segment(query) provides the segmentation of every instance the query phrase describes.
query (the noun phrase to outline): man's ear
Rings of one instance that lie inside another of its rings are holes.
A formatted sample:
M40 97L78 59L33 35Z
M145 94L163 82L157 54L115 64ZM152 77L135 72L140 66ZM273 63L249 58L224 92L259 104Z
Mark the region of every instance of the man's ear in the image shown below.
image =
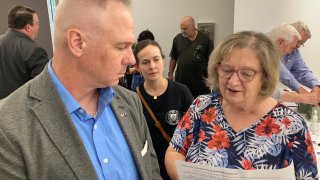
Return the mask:
M135 67L137 72L140 73L141 73L138 63L135 63L134 66Z
M282 38L279 38L276 42L279 47L283 47L281 46L285 45L286 41Z
M68 47L70 51L74 56L79 57L82 55L85 50L86 45L85 41L85 37L84 32L83 34L80 30L73 28L72 28L67 31L67 39Z
M23 29L23 30L25 33L26 34L30 37L32 34L32 25L28 24L26 24Z
M29 33L31 30L31 25L29 24L27 24L24 26L24 30Z

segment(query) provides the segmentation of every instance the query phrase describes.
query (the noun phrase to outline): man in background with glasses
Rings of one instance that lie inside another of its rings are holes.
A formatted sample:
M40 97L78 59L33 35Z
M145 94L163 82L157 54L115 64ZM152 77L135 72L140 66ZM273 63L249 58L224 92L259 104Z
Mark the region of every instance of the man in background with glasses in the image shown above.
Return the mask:
M320 87L319 89L320 82L313 74L311 70L307 66L301 56L299 49L302 45L302 48L306 42L311 38L311 33L307 25L300 21L298 21L291 24L299 33L301 37L301 41L300 39L295 49L290 53L284 56L281 61L285 68L281 68L281 75L280 77L282 82L291 89L296 92L304 94L309 93L303 86L305 86L311 89L311 92L317 92L320 96Z
M301 37L301 36L297 30L294 26L286 23L279 25L272 29L272 30L269 34L269 36L273 41L277 47L278 51L280 55L280 61L287 55L292 53L296 48L300 46L301 42L306 42ZM273 97L279 101L286 102L291 102L309 104L318 104L320 100L320 94L312 91L311 93L305 91L305 93L295 92L291 92L285 91L279 88L274 92ZM289 87L292 86L291 81L286 81L287 77L291 74L283 63L281 61L280 66L280 82Z

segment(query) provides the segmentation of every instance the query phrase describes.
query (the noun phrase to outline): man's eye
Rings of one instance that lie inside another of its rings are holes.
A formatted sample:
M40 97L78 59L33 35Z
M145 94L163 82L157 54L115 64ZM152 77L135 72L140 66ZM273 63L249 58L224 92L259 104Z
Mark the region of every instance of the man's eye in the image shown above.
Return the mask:
M118 46L117 49L122 50L126 49L126 47L122 46Z

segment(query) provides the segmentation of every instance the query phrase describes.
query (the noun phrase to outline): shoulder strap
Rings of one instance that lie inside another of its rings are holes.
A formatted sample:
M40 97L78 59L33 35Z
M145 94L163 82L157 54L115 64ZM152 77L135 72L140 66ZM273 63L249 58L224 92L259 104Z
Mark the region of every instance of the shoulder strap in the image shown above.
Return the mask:
M151 116L154 122L156 127L160 130L164 138L169 142L170 142L170 138L171 139L169 135L166 132L161 125L161 124L157 119L153 112L150 108L147 103L143 97L140 92L139 87L136 87L136 91L139 97L146 108Z

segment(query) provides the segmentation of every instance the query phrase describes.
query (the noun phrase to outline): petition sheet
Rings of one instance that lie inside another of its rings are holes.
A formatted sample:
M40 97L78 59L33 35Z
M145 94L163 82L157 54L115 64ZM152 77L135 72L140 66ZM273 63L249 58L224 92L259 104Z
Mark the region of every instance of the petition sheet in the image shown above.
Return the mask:
M179 177L180 180L212 180L213 178L216 180L245 180L249 179L254 180L295 180L295 176L293 162L287 168L271 170L252 170L232 169L216 167L209 166L207 165L203 165L176 160L176 165Z

